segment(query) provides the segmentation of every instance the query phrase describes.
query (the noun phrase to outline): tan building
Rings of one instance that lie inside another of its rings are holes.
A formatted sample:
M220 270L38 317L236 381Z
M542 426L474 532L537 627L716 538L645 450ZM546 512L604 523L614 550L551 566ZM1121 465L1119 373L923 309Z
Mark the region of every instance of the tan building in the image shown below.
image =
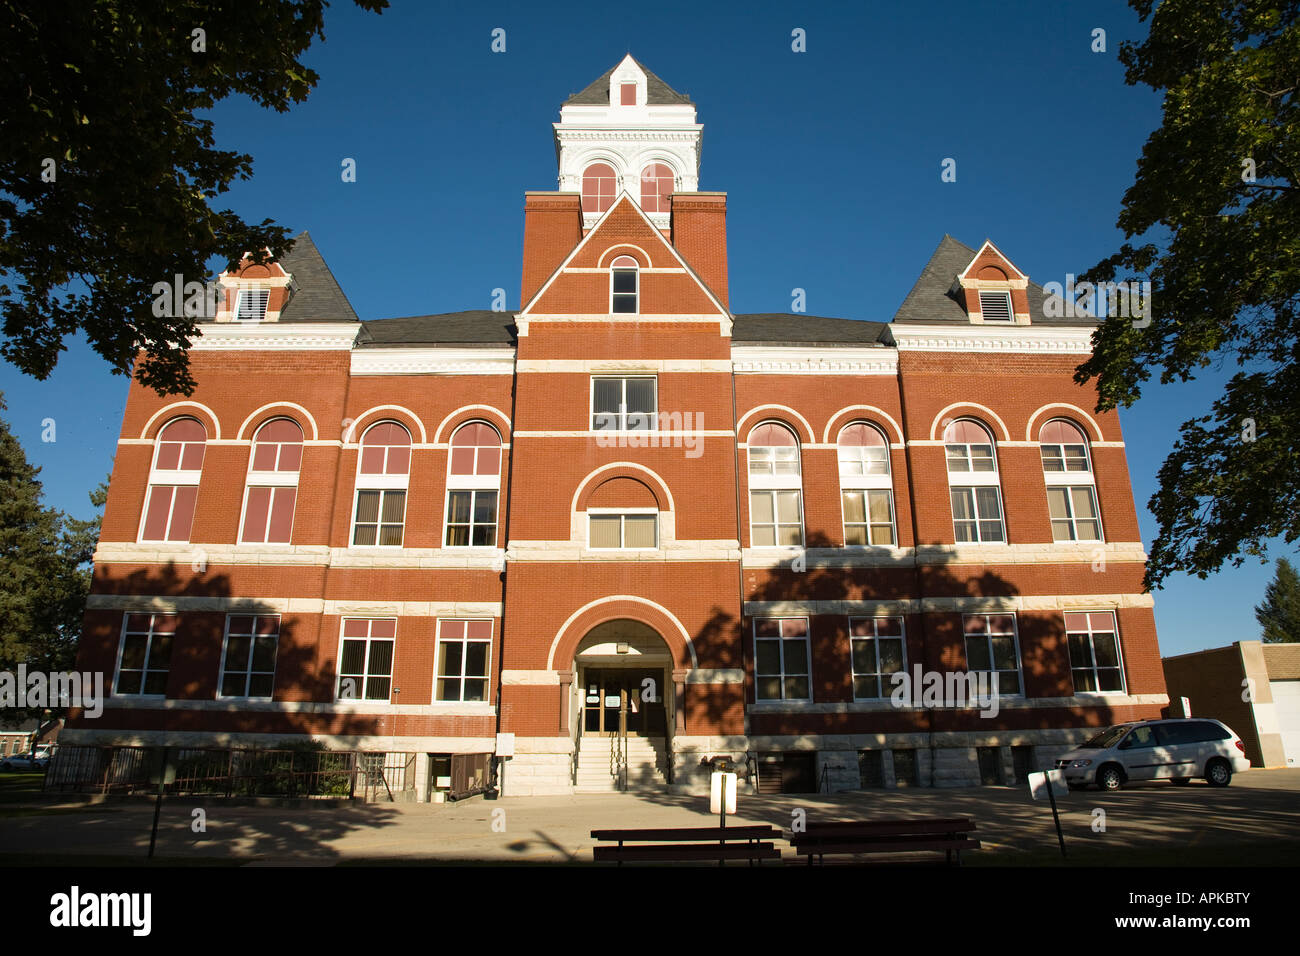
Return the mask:
M1162 663L1173 715L1211 717L1223 721L1241 737L1253 767L1300 766L1300 644L1265 644L1259 641L1240 641L1229 646L1164 658ZM1181 698L1187 698L1189 712L1182 713Z

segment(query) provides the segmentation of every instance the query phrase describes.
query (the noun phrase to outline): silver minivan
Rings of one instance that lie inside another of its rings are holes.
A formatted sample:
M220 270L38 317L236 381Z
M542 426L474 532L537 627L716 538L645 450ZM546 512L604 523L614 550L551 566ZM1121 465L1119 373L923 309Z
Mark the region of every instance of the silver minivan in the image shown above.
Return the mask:
M1181 718L1133 722L1113 726L1057 759L1055 767L1063 772L1067 784L1072 788L1082 788L1094 783L1102 789L1117 790L1129 781L1168 779L1176 784L1187 785L1193 778L1202 777L1212 786L1227 786L1234 772L1246 771L1250 765L1240 738L1220 721L1208 718Z

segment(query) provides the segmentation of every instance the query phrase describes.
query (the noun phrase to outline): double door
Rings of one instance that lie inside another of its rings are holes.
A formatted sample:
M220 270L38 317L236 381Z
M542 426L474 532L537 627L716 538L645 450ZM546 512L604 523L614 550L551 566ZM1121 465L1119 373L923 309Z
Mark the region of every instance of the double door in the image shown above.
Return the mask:
M606 668L586 667L584 674L582 709L583 732L588 735L611 736L618 734L625 723L628 735L660 737L666 735L666 713L664 701L664 669L636 668Z

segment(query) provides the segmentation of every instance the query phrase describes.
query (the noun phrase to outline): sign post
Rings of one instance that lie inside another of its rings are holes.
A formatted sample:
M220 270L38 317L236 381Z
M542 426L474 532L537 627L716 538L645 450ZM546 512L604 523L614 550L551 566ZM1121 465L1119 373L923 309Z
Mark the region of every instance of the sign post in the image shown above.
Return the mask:
M1028 780L1032 799L1036 801L1047 798L1050 802L1059 844L1063 859L1067 856L1056 800L1056 796L1066 796L1069 792L1068 786L1065 782L1063 771L1057 770L1051 770L1043 772L1029 773Z
M713 768L710 779L710 812L720 814L720 828L725 830L727 813L736 814L737 773L730 771L730 761L725 758L715 758L711 761ZM725 860L719 858L719 866L725 865ZM720 837L720 843L725 843L725 834Z

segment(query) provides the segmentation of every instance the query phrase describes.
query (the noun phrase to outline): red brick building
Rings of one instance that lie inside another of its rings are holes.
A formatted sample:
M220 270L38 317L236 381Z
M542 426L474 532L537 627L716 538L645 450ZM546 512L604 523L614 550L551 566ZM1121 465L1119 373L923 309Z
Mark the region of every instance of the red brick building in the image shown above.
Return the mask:
M945 236L892 322L729 311L725 193L698 191L700 128L693 105L630 57L565 104L555 128L560 191L526 193L521 308L360 321L307 233L281 262L221 276L222 306L193 347L194 395L166 398L132 385L111 483L79 666L112 674L113 694L99 720L73 720L63 741L263 746L309 736L337 747L414 753L430 782L447 754L508 752L503 789L513 794L609 788L613 748L635 784L696 787L707 779L702 760L721 753L740 759L762 789L980 783L1039 768L1101 724L1158 715L1167 702L1120 422L1071 378L1090 348L1091 320L1054 317L1045 295L990 241L974 249ZM895 672L998 674L997 712L892 699Z

